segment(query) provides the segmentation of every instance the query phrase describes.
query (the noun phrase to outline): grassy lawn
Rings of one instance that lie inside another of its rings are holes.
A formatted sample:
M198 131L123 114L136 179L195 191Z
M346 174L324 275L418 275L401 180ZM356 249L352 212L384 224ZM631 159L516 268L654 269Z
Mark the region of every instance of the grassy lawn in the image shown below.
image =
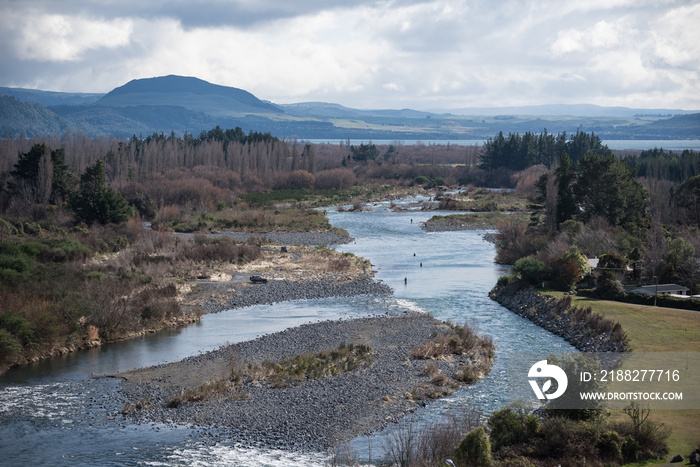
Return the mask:
M652 307L634 304L600 300L584 297L573 297L573 304L580 307L591 307L593 311L620 323L630 339L632 350L642 352L700 352L700 312L658 307ZM561 299L564 294L560 292L546 292Z
M599 300L583 297L573 297L573 304L582 307L589 307L608 318L619 322L629 337L633 352L700 352L700 312ZM664 423L673 430L668 442L671 456L680 453L685 459L696 448L700 446L700 410L654 410L651 417ZM613 419L623 419L628 416L619 411L614 411ZM564 293L558 292L545 292L560 299ZM646 463L642 465L666 465L665 460L653 463Z

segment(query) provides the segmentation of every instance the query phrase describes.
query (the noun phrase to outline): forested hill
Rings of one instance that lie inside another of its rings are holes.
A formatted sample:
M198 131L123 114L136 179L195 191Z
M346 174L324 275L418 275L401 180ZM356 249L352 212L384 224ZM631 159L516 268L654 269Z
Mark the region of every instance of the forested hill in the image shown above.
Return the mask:
M281 109L273 105L262 101L250 93L241 89L213 84L197 78L171 75L168 76L133 80L111 91L98 101L97 105L118 107L133 106L157 106L161 105L178 106L212 115L232 116L250 114L276 114L283 113Z
M70 125L70 122L43 106L39 104L31 102L22 102L14 97L8 96L0 96L0 135L13 134L17 134L23 131L26 137L38 136L45 134L60 133Z
M681 138L687 137L688 133L700 136L700 131L697 130L700 128L700 113L693 114L681 115L652 123L642 130L644 133L649 135L651 140L653 136L664 135L664 137L673 136L677 136Z

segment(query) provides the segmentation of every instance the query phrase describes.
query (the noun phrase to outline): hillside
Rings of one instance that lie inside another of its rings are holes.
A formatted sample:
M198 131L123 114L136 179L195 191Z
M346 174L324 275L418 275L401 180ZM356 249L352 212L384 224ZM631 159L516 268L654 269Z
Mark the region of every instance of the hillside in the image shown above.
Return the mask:
M663 120L660 120L651 124L646 128L650 132L655 132L659 134L665 134L678 135L684 137L690 137L700 138L700 113L693 113L695 114L682 115Z
M62 132L70 123L42 105L30 102L22 102L11 96L0 96L0 135L13 134L20 134L23 130L27 137L37 136L45 134L56 133Z
M59 105L89 105L94 103L105 95L104 94L90 93L81 93L59 92L20 88L0 87L0 96L11 96L22 102L30 102L39 104L44 106Z
M271 104L263 102L250 93L237 88L217 85L196 78L171 75L168 76L133 80L122 86L116 88L97 101L96 105L115 107L140 106L176 106L216 116L243 116L247 114L280 114L282 110Z

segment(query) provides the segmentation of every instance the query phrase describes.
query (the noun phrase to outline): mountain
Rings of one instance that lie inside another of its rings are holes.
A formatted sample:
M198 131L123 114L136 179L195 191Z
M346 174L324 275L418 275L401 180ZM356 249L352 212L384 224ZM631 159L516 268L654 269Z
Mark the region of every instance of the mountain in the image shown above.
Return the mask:
M243 116L247 114L279 114L283 111L272 104L261 101L252 94L241 89L213 84L197 78L171 75L167 76L144 79L136 79L116 88L97 101L96 105L112 107L143 106L177 106L215 116Z
M59 105L87 105L92 104L105 95L102 93L80 93L58 92L19 88L0 87L0 96L11 96L22 102L30 102L40 104L44 106Z
M135 79L105 94L58 93L14 88L0 88L0 95L7 94L0 101L0 137L9 133L35 135L59 133L67 129L81 130L90 135L113 135L120 137L158 133L195 134L215 127L230 128L240 127L245 131L269 132L280 138L291 137L332 141L347 138L365 140L485 140L501 131L505 133L542 132L545 128L551 133L584 131L592 132L604 139L700 139L700 119L686 111L669 109L635 109L589 105L476 108L443 111L435 113L406 109L355 109L332 103L313 102L279 105L264 101L244 90L210 83L197 78L171 75L145 79Z

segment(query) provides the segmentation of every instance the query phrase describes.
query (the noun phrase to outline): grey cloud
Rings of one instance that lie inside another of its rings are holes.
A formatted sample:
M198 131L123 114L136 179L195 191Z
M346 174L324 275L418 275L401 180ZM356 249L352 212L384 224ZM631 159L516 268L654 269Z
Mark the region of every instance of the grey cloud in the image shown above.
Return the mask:
M379 0L258 0L254 1L226 0L205 0L201 1L185 0L93 0L88 2L76 0L55 1L51 0L4 0L0 4L18 10L31 10L64 15L86 15L94 17L114 18L121 17L137 17L147 19L171 18L179 21L185 29L227 26L243 28L328 10L356 8L364 5L385 4ZM408 0L400 4L422 3L430 0Z

